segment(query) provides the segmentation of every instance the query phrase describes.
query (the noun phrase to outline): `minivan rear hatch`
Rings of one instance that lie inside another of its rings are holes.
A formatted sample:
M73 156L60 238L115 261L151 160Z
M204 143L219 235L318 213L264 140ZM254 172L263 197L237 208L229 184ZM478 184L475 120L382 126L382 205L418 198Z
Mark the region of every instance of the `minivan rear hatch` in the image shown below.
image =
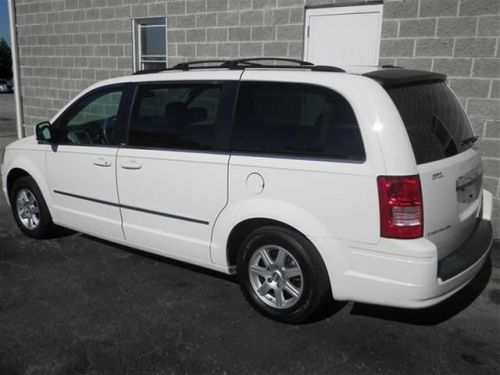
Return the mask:
M482 196L482 172L480 156L472 147L476 139L468 119L458 100L445 83L446 77L440 74L414 71L406 71L402 69L391 69L389 76L379 80L391 97L401 116L410 140L418 167L423 197L424 222L423 235L437 245L439 259L443 258L459 247L471 234L475 227L480 209ZM378 72L379 77L385 75Z

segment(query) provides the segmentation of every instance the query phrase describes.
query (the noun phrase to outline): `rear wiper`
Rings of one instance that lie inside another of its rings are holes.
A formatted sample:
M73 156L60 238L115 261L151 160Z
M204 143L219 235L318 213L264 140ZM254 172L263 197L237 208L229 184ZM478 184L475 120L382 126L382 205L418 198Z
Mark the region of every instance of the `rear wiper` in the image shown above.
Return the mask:
M463 146L468 144L471 143L473 144L474 143L478 140L478 136L473 136L469 138L467 138L461 141L461 145Z

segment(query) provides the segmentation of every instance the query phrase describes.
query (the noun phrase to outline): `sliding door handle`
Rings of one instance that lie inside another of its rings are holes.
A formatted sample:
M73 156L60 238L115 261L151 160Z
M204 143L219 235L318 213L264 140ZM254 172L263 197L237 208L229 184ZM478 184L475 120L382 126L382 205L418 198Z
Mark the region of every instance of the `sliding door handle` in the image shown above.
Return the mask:
M131 170L137 170L142 168L142 165L138 162L134 160L130 160L123 162L120 164L121 168Z
M110 167L112 163L102 157L97 157L93 162L94 165L102 167Z

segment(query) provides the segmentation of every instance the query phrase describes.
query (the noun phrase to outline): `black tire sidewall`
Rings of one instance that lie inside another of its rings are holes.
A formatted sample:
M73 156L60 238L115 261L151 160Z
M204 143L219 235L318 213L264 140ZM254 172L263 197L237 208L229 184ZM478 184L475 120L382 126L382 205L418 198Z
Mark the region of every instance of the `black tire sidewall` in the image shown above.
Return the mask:
M312 244L303 236L293 231L278 227L264 227L251 233L242 244L237 269L238 279L243 293L247 299L259 312L268 317L275 320L288 323L302 323L315 314L318 309L325 300L329 285L326 274L326 270L319 254ZM287 250L296 260L299 264L303 275L303 292L298 302L289 308L283 309L274 308L268 305L257 296L251 284L248 269L249 261L256 250L265 245L277 245Z
M30 176L26 176L18 179L14 182L9 194L12 212L17 225L23 233L30 237L39 239L48 237L53 224L50 213L42 194L35 181ZM22 189L28 189L35 197L38 204L40 216L40 223L35 229L31 230L25 227L18 216L16 202L17 194Z

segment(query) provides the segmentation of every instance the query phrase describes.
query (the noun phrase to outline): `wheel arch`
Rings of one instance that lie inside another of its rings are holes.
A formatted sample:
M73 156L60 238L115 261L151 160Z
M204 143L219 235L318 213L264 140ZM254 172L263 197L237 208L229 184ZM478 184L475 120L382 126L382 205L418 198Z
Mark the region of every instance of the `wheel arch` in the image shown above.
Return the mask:
M7 177L6 183L7 189L7 193L10 199L10 197L11 192L14 182L19 178L27 176L33 178L28 172L21 168L13 168L8 172Z
M335 237L334 230L322 222L311 213L304 209L286 202L272 199L249 199L227 207L222 211L214 225L210 249L212 262L219 266L225 267L228 273L234 273L239 247L247 234L261 226L274 225L292 230L302 235L313 244L325 264L334 298L343 296L344 275L348 268L346 247L343 241Z
M26 176L30 177L34 180L41 192L53 220L55 219L52 207L52 200L49 187L46 178L46 174L44 169L45 163L45 158L36 159L36 163L30 158L16 152L15 158L11 159L15 162L10 163L9 168L6 173L6 185L5 185L9 199L9 205L10 203L10 195L13 184L17 179Z
M283 222L272 219L260 217L248 218L238 223L231 231L228 237L226 248L227 260L229 266L232 267L236 265L240 245L247 236L256 229L267 226L275 226L285 228L291 230L300 234L307 238L305 235L295 228Z
M276 225L294 230L304 236L318 248L313 237L333 237L329 228L316 217L305 209L301 207L282 200L263 198L251 198L253 199L242 200L235 204L229 205L221 212L214 224L211 243L211 255L213 263L227 267L229 259L227 255L228 241L231 236L231 244L234 245L234 238L241 238L243 229L254 230L258 224L268 225L266 224Z

